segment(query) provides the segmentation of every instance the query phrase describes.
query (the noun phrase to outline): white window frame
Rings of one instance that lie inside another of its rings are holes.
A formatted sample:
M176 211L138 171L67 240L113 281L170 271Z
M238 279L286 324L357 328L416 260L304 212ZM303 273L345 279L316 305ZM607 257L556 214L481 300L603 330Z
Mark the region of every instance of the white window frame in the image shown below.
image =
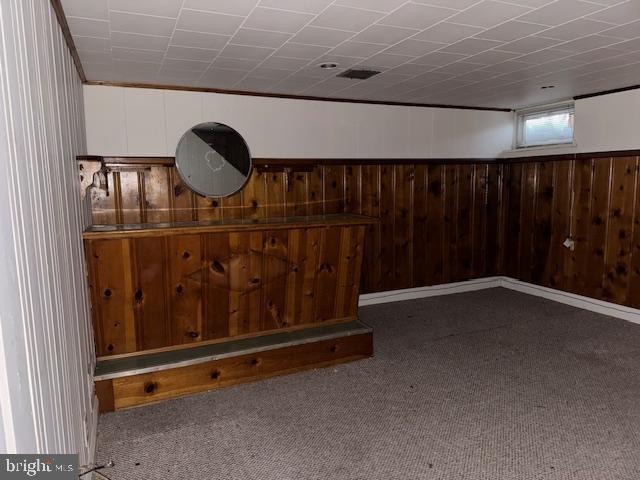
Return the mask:
M553 146L560 146L575 145L575 106L573 101L570 101L516 110L514 114L515 131L514 148L518 150L541 148ZM573 113L574 117L574 126L572 138L559 142L554 139L550 141L532 144L523 144L523 140L524 120L528 117L535 115L549 115L567 111Z

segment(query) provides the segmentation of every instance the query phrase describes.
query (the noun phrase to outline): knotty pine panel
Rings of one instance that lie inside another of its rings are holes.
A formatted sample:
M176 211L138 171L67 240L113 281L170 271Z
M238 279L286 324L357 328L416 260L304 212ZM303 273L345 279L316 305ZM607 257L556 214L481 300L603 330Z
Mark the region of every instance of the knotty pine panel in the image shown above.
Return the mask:
M352 321L356 316L360 274L366 226L362 224L306 227L301 223L291 228L259 231L252 230L166 235L143 237L85 240L92 298L94 329L98 356L105 356L269 332L322 322Z
M308 171L279 172L254 170L250 180L240 192L222 199L206 198L192 192L181 182L174 167L158 165L107 174L108 193L94 188L91 197L94 224L125 223L124 219L154 223L185 220L226 220L236 218L258 218L345 212L369 215L381 219L380 223L366 227L361 282L363 293L423 286L498 274L498 262L502 260L499 235L501 203L500 182L501 165L487 163L463 165L442 164L398 165L371 162L357 165L319 165ZM257 327L246 325L246 305L230 309L230 316L241 318L239 331L252 331ZM316 302L307 298L299 308L317 312ZM190 326L184 326L175 335L183 337ZM302 287L307 293L309 280L303 275ZM275 309L268 314L274 323ZM280 316L278 322L291 323ZM247 248L236 243L236 248Z
M518 279L598 299L640 308L640 212L638 208L639 156L585 158L521 163L505 165L505 188L506 204L504 210L505 274ZM566 238L573 239L576 247L572 250L562 245Z

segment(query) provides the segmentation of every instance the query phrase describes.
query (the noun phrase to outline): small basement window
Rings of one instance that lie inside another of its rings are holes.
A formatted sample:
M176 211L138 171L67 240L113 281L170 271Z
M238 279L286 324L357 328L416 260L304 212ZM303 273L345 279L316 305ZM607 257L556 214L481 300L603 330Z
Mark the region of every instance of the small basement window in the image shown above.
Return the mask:
M573 143L574 139L574 103L566 104L567 103L550 106L520 110L516 112L516 120L517 132L516 147L519 148Z

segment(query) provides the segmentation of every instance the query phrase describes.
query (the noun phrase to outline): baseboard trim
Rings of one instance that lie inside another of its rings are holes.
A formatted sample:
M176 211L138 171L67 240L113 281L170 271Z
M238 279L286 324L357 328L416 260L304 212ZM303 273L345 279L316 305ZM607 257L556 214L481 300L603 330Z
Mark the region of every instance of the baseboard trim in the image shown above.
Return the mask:
M471 280L430 286L395 290L359 295L359 306L363 306L422 298L445 295L498 287L501 281L501 277L487 277Z
M501 277L501 284L502 287L551 300L586 310L640 324L640 309L633 308L584 296L542 286L521 281L508 277Z
M565 304L597 313L625 320L633 323L640 324L640 309L633 308L584 296L525 282L507 276L496 276L431 286L381 292L359 295L359 306L363 306L445 295L498 287L502 287Z

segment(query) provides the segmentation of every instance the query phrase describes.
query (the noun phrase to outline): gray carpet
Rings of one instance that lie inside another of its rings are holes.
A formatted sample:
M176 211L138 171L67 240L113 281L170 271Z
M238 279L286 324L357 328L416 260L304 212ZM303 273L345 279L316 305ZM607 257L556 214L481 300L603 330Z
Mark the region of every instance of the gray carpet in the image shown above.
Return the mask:
M507 479L636 480L640 478L640 326L501 288L476 292L361 308L360 317L375 328L375 358L328 369L313 370L100 417L97 459L116 462L116 467L104 471L111 478L258 480L343 479L389 480L394 479L492 480Z

